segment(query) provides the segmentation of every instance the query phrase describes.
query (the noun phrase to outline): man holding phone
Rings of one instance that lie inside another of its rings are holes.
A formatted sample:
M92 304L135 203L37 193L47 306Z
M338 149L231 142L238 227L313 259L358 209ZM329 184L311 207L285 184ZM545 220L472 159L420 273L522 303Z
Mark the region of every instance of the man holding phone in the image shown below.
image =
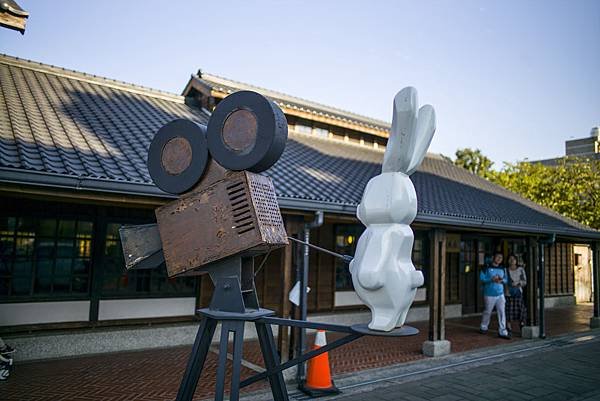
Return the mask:
M504 286L507 282L507 278L505 269L501 264L503 260L503 254L500 252L496 252L493 257L491 265L487 266L480 274L480 280L483 284L484 307L480 329L481 334L487 334L491 316L493 309L496 308L498 318L499 332L499 337L505 339L511 338L506 328L505 302L504 291Z

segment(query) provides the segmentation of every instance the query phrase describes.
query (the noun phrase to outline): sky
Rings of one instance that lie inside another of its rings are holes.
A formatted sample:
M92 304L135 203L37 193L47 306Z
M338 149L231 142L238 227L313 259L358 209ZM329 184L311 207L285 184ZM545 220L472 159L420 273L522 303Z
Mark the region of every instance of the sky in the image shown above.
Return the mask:
M589 136L592 127L600 124L600 0L549 1L273 1L102 1L16 0L30 14L25 34L0 28L0 53L2 53L180 94L192 73L199 70L391 122L393 96L405 86L414 86L419 92L419 102L432 104L436 108L437 130L429 151L453 156L457 148L478 148L501 168L502 163L564 156L564 140Z

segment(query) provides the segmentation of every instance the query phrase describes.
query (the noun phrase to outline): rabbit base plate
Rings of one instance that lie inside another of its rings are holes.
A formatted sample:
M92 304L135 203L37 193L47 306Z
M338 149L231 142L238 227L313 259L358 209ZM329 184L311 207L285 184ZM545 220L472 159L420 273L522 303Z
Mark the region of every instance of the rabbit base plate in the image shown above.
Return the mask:
M405 325L399 328L396 328L388 332L384 331L372 330L368 328L368 324L364 323L365 324L356 324L351 326L352 330L358 333L366 335L378 336L393 337L398 337L418 335L419 331L417 328L411 326Z

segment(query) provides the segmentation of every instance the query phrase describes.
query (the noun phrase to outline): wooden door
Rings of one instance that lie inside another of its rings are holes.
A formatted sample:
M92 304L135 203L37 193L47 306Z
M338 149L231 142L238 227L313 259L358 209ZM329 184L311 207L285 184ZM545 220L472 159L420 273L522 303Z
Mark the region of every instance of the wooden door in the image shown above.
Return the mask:
M461 241L461 250L460 257L459 274L461 282L461 294L462 310L463 314L468 314L477 312L477 301L478 297L477 290L478 283L477 254L477 241L473 239L469 239Z

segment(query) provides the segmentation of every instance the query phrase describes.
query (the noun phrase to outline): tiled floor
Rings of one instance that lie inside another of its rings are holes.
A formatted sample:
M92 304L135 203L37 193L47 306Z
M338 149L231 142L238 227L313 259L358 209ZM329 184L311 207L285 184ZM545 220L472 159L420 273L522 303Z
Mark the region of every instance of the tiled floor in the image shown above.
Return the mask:
M180 382L191 347L186 346L159 350L128 352L19 364L7 382L0 383L0 392L3 400L25 401L30 400L76 401L81 400L148 400L157 401L174 399ZM420 351L422 343L427 339L427 322L413 325L421 330L417 336L399 338L363 337L329 353L333 375L390 365L424 358ZM493 324L488 335L478 334L479 317L470 317L446 321L447 339L451 341L453 353L507 343L495 336ZM592 309L590 305L582 305L575 307L556 308L547 312L547 332L549 336L588 330ZM216 362L216 354L211 351L194 398L199 400L210 397L214 387ZM244 346L244 360L264 367L257 341L247 341ZM256 372L247 367L242 367L242 377L248 377ZM265 384L258 383L244 390L258 389ZM340 335L329 333L328 340L333 340ZM521 341L517 338L510 341Z

